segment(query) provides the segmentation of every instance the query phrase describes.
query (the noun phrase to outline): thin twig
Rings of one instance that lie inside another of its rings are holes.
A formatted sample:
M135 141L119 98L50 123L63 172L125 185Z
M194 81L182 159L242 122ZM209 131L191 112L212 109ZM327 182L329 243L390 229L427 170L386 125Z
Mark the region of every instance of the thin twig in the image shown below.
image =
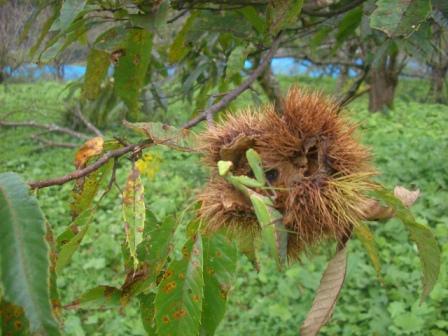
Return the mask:
M364 70L360 76L355 80L349 90L338 100L338 104L341 108L343 107L353 100L353 98L356 94L359 88L364 81L369 71L369 66L366 66Z
M152 141L148 139L136 144L133 144L105 153L102 157L92 164L82 169L77 170L73 172L63 176L46 180L34 181L29 182L28 185L33 189L39 189L51 186L61 185L73 180L86 176L94 171L98 169L105 164L111 159L120 157L128 153L133 152L140 151L145 148L151 145Z
M302 9L302 13L310 16L319 17L332 17L349 11L360 5L367 0L355 0L342 7L335 10L326 12L316 11L312 11L308 10L305 8Z
M74 107L74 112L75 114L82 123L91 131L96 135L100 137L103 137L103 135L101 131L97 128L83 115L79 106L80 105L78 105Z
M186 10L183 10L178 14L171 18L166 21L167 24L170 24L176 21L182 17L190 11L188 9L184 9Z
M192 119L183 125L182 128L188 129L196 125L202 121L206 120L210 123L213 119L214 114L222 109L235 99L242 93L249 88L252 84L263 72L270 63L278 48L280 43L280 35L274 41L270 49L265 55L263 59L258 66L248 77L243 83L231 91L226 94L220 101L212 105L205 110L196 117Z
M81 139L85 140L90 138L90 136L70 129L68 128L59 126L55 124L42 124L32 121L14 121L16 122L10 121L0 120L0 126L7 127L27 127L45 129L51 132L55 132L62 133Z
M74 148L78 147L78 145L73 143L64 143L56 142L39 137L41 136L33 135L31 138L43 144L44 146L42 147L53 147L70 148Z

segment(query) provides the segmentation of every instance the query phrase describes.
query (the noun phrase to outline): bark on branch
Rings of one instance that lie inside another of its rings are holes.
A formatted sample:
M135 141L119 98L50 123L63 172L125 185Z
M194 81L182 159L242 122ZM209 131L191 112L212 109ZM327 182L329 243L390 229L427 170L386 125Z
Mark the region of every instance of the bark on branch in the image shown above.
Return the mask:
M365 0L355 0L339 8L332 11L314 11L310 10L304 6L304 8L302 8L302 13L310 16L319 17L324 17L328 18L342 14L347 12L362 4Z
M79 106L78 105L74 107L74 111L75 115L87 128L88 129L96 135L96 136L103 137L103 135L101 131L97 128L83 115Z
M272 59L279 46L281 37L279 35L274 41L271 47L265 55L262 60L257 67L248 77L243 83L231 91L226 94L220 101L212 105L205 110L196 117L192 119L183 125L182 128L190 128L205 120L212 121L215 113L216 113L225 107L253 84L254 81L262 75L267 66L269 66Z
M153 141L149 140L146 140L136 144L131 144L126 146L106 153L102 156L97 161L90 165L63 176L46 180L31 181L27 184L33 189L39 189L51 186L60 185L64 184L70 181L86 176L94 171L98 169L105 164L111 159L120 157L128 153L139 151L151 145Z
M26 127L44 129L50 131L48 132L53 132L66 134L79 139L86 140L90 138L90 136L83 133L78 132L68 128L59 126L55 124L44 124L38 123L34 121L10 121L0 120L0 127Z

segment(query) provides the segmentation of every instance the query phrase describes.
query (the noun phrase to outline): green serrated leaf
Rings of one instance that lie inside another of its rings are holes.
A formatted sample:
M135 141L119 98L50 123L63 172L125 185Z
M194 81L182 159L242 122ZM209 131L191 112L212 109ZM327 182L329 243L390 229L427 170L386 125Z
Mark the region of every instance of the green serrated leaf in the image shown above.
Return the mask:
M55 269L57 273L60 273L65 266L70 262L71 258L76 251L79 247L89 227L89 225L93 218L93 209L87 209L76 218L66 231L58 237L58 242L60 243L60 247L56 264ZM76 234L74 233L79 230Z
M269 24L269 30L272 36L276 36L279 32L285 28L289 27L295 23L298 22L300 13L303 5L303 0L277 0L275 1L270 1L268 6L267 15L267 20Z
M262 167L262 163L261 158L258 153L254 150L250 149L246 151L246 157L249 164L254 174L254 175L258 182L264 185L267 185L267 181Z
M431 4L429 0L404 0L398 1L380 0L375 3L377 7L370 16L370 26L375 29L381 30L390 37L408 36L418 28L419 24L426 20L431 12Z
M36 22L36 20L39 16L42 11L46 8L46 4L38 4L35 8L32 13L27 19L24 24L19 36L19 42L22 43L26 40L28 39L30 29ZM2 5L1 1L0 3L0 7Z
M173 41L169 50L168 55L168 61L172 64L176 63L180 61L188 54L189 48L186 42L186 36L193 24L196 16L195 14L192 14L186 21L182 28L176 36Z
M376 198L384 202L395 209L395 216L402 221L409 232L410 238L417 246L422 267L423 276L422 279L422 285L423 289L421 297L422 302L429 294L437 281L439 275L441 262L440 249L437 241L430 228L427 227L417 222L409 209L404 206L392 193L384 189L380 189L373 193Z
M61 7L60 12L58 23L56 28L60 30L64 30L69 27L71 23L75 20L78 15L84 8L86 1L84 0L64 0Z
M210 237L203 237L204 249L204 295L202 313L202 322L201 324L204 335L213 335L220 322L224 316L228 294L233 284L236 269L237 253L234 243L221 234L215 234Z
M360 240L366 250L367 253L377 274L378 279L382 282L381 270L381 265L379 255L373 234L365 223L359 222L355 227L354 231L356 235Z
M114 161L110 160L97 170L90 174L86 177L77 181L74 187L72 195L71 212L74 219L81 213L92 205L92 203L99 190L102 183L107 180L111 173L113 166L113 162Z
M118 50L126 48L127 39L126 41L127 35L127 30L122 26L115 26L106 31L100 35L98 37L95 41L94 46L96 49L104 51L108 53L112 53Z
M23 309L0 298L0 329L1 335L27 336L30 335L29 324L28 320L27 320Z
M150 293L148 294L142 294L138 297L140 305L140 313L143 326L147 334L151 336L157 335L154 317L155 315L155 309L154 305L155 293Z
M49 246L50 250L50 277L49 282L50 288L50 300L52 307L53 312L57 320L61 323L61 303L58 289L57 284L57 277L56 270L57 254L56 243L53 232L50 226L47 221L46 226L46 240Z
M211 12L201 12L200 15L197 15L193 25L190 28L186 35L186 42L194 45L197 40L210 34L217 34L222 35L227 34L231 34L231 38L244 39L249 40L252 31L251 24L247 21L242 19L240 14L235 11L225 11L220 15L216 15Z
M122 306L122 292L118 289L114 287L108 286L99 286L89 290L84 293L77 299L65 307L68 308L73 308L94 309L103 308L101 309L118 307Z
M71 24L65 30L61 30L54 34L52 36L46 43L41 54L39 56L38 63L47 63L59 55L68 47L75 42L82 42L85 38L87 31L91 29L94 24L93 22L89 21L85 18L83 18L75 21ZM52 30L57 30L60 28L55 28L55 24L57 26L58 20L53 25Z
M244 63L246 59L247 55L247 48L243 46L239 46L235 48L234 48L230 54L226 65L226 69L225 76L226 80L231 80L232 77L237 74L240 74L244 67Z
M129 111L128 116L130 120L137 120L139 116L139 103L140 91L143 86L150 59L152 46L152 34L146 30L142 29L129 29L126 46L123 54L119 59L114 73L115 83L115 89L117 94L127 106Z
M131 256L134 260L135 266L137 262L136 246L141 242L142 237L141 233L144 227L145 221L145 214L144 191L143 185L140 176L140 172L134 167L133 167L128 177L123 193L123 217L125 228L126 240Z
M109 54L103 51L96 49L91 49L87 58L87 63L86 72L84 78L84 84L82 89L82 93L85 98L90 99L96 99L99 95L101 88L101 84L107 74L108 69L110 65L110 58Z
M30 324L30 331L44 333L51 335L59 335L58 325L53 315L50 302L49 281L49 249L45 239L45 221L36 199L29 195L29 191L27 186L20 176L14 173L2 173L0 177L0 231L1 281L3 286L5 299L15 305L22 307Z
M59 2L56 4L54 4L52 9L53 11L51 15L48 18L43 24L38 37L34 45L31 47L30 52L30 56L33 57L41 45L48 33L51 27L55 21L58 17L61 4Z
M159 336L176 335L198 335L200 326L204 284L203 275L203 252L201 235L195 237L187 241L182 250L182 259L178 260L174 260L169 264L157 291L155 302L156 311L155 318L158 334Z
M338 26L338 30L336 36L337 45L339 45L345 41L349 37L354 34L357 28L360 24L362 19L363 11L362 7L360 6L346 13L341 21Z
M142 241L137 247L137 256L139 261L139 265L148 271L147 272L142 280L135 283L130 290L131 295L135 295L152 287L155 285L155 281L160 274L164 267L172 248L173 240L173 236L177 226L177 222L175 218L170 217L166 217L162 223L155 221L155 217L147 211L145 227ZM148 219L148 216L152 216L153 219Z
M129 14L129 18L134 26L140 27L145 29L150 32L157 33L160 29L166 22L166 18L169 10L169 5L168 1L163 1L160 5L157 11L151 11L147 13L143 14Z
M331 32L333 29L333 27L323 26L325 27L320 28L312 37L310 40L309 45L314 51L322 45L323 41L329 37Z
M266 32L266 22L259 15L256 9L252 6L247 6L239 10L245 18L246 20L250 22L250 23L259 34L265 34Z

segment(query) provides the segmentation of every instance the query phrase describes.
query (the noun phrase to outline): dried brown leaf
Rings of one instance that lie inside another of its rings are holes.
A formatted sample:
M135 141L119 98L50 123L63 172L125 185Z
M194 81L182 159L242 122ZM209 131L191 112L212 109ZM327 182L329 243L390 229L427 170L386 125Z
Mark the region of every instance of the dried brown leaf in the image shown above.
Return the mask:
M369 220L379 220L388 219L394 216L395 214L394 210L390 207L386 207L382 205L377 201L372 199L368 199L363 205L363 215L364 219ZM409 207L413 205L420 195L420 191L419 189L412 191L405 188L401 186L396 186L394 189L394 196L402 202L404 206Z
M103 150L104 140L102 137L95 137L86 141L77 152L75 155L75 167L78 169L84 167L88 159L93 156L100 154Z
M396 186L394 189L394 194L406 207L410 207L413 205L420 195L420 190L418 189L411 191L401 186Z
M347 264L347 260L346 247L344 246L343 248L339 249L333 258L329 262L323 275L312 306L307 316L300 329L300 336L312 336L317 335L322 326L328 322L334 309L337 300L345 279Z

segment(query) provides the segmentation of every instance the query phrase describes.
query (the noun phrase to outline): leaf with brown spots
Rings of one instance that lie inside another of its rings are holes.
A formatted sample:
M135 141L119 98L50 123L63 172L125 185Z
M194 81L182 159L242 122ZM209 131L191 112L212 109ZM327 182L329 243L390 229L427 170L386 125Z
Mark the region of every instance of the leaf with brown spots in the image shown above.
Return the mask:
M137 257L139 261L139 266L146 270L145 276L131 285L130 294L135 295L144 291L155 285L155 281L162 271L172 247L173 236L177 226L177 222L175 218L171 217L166 217L163 222L159 222L149 210L146 213L145 225L142 242L137 247ZM169 272L165 272L165 276L169 276Z
M59 335L59 325L55 319L50 301L49 281L50 277L50 270L49 249L45 237L45 219L35 197L31 196L27 185L20 176L14 173L2 173L0 177L0 250L1 257L0 270L0 281L2 285L2 291L1 296L15 305L22 307L29 322L31 332L38 334Z
M118 60L115 70L114 76L115 82L115 89L118 96L123 100L129 111L127 117L134 121L138 119L139 115L139 101L140 91L143 86L151 55L153 34L143 29L132 28L128 30L127 42L122 55Z
M1 320L0 329L0 334L4 335L25 336L30 335L29 328L29 323L26 317L22 308L8 302L4 300L0 300L0 322Z
M144 227L145 219L145 214L144 191L139 170L133 167L128 177L123 193L123 219L125 227L126 240L131 256L134 260L134 264L137 265L137 260L136 247L142 239L142 231Z
M124 305L123 296L122 292L117 288L109 286L99 286L89 290L84 293L77 299L64 307L65 308L80 309L78 308L89 309L108 308L119 307Z
M151 293L147 294L143 294L139 295L140 309L141 318L144 328L148 335L156 335L156 329L154 317L155 313L154 301L155 297L155 293Z
M80 228L79 233L78 231L75 235L72 231L67 231L65 237L68 238L69 232L73 233L69 239L64 241L64 243L60 245L56 262L55 267L55 272L60 273L65 266L69 263L73 255L79 247L89 227L89 225L93 218L93 209L87 209L79 216L75 220L71 225L69 229Z
M198 235L188 240L183 249L182 258L179 260L174 260L168 265L167 270L159 285L155 300L155 318L157 330L159 336L175 335L198 335L200 327L201 319L202 302L204 286L203 273L203 258L202 237Z
M71 212L73 219L80 215L82 212L90 207L102 184L106 181L111 174L113 167L113 160L111 160L105 164L97 170L87 176L76 181L72 194Z
M89 53L87 60L87 64L82 91L84 97L91 100L95 99L99 96L101 89L101 84L107 74L108 69L110 65L110 59L111 55L104 51L98 49L92 48Z
M235 244L222 234L214 234L213 236L207 237L203 237L204 245L204 295L202 313L202 324L201 322L202 331L201 335L213 335L224 315L226 308L227 297L234 280L236 267L237 253Z

